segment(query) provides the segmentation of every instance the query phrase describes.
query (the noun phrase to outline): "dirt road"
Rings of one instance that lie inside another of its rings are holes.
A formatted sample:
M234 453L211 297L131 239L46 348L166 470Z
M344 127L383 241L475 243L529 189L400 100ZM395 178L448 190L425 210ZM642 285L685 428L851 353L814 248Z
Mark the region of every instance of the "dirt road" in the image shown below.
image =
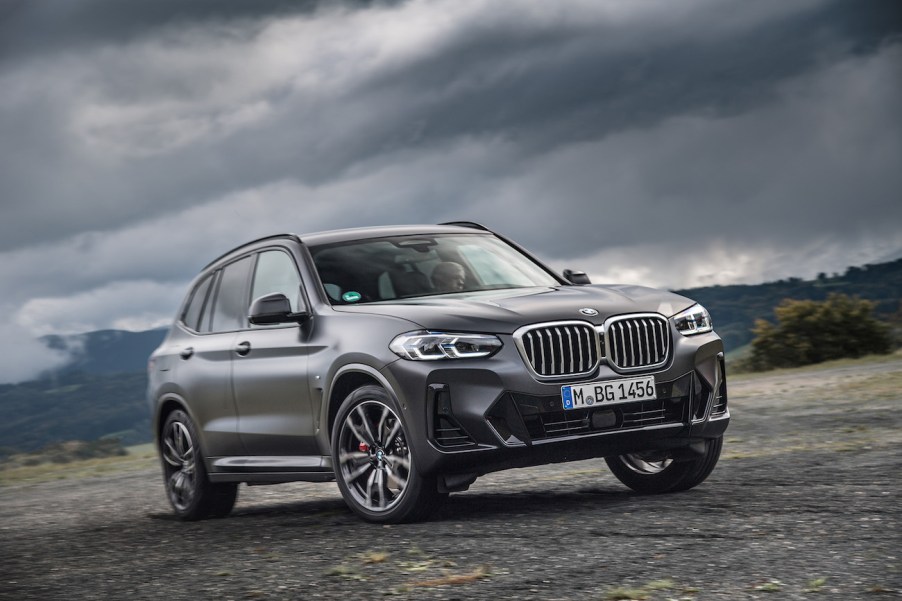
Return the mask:
M600 460L506 472L481 478L468 492L453 496L433 522L389 527L364 524L346 509L333 483L242 488L235 512L227 519L187 524L171 519L156 464L100 477L0 486L0 599L376 599L384 596L415 599L869 599L898 598L902 589L902 503L902 357L891 360L732 379L730 392L733 417L722 460L706 484L686 493L649 497L632 494L609 474Z

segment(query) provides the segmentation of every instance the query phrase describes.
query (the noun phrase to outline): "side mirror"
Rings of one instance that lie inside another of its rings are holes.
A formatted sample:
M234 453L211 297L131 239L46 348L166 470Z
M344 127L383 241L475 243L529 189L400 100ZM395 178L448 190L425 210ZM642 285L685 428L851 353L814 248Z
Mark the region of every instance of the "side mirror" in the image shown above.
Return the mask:
M269 325L285 323L298 323L305 320L308 316L307 313L293 313L289 299L284 294L278 293L274 293L257 298L251 304L248 318L251 324L258 325Z
M575 271L568 269L564 269L563 274L564 278L573 284L578 285L586 285L591 284L590 279L586 273L581 271Z

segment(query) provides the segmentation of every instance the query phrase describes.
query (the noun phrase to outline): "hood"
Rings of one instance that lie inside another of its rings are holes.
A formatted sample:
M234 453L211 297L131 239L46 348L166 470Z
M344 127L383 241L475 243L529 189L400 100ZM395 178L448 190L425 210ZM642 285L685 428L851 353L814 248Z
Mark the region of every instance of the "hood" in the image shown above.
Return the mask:
M430 330L509 334L525 325L550 321L581 320L600 325L609 317L629 313L659 313L667 318L694 304L691 300L673 293L648 287L589 285L496 290L456 294L332 307L338 312L384 315L408 320ZM579 312L584 308L590 308L598 312L598 316L586 316Z

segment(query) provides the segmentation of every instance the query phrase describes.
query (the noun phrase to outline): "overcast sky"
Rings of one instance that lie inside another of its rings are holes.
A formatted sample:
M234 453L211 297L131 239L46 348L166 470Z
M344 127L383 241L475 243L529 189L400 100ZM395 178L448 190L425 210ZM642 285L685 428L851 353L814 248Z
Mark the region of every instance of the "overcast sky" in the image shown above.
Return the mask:
M1 362L0 382L21 380L63 360L33 340L39 335L113 328L140 330L169 323L190 279L211 259L241 242L267 234L383 224L476 220L512 237L554 266L584 269L597 282L627 282L674 288L812 276L902 256L902 8L898 1L660 0L325 2L238 1L0 0L0 309L5 317L0 332L14 356Z

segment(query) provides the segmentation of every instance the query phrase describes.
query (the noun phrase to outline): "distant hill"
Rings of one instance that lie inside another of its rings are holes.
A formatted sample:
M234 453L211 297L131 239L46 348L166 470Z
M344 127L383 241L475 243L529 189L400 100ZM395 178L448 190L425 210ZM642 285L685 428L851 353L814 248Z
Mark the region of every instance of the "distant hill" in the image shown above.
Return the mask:
M35 381L11 385L0 385L0 410L5 418L0 421L0 450L32 451L52 443L73 440L93 440L106 436L118 437L125 444L137 444L151 440L150 413L145 397L147 382L146 373L142 371L128 374L97 375L81 373L68 373Z
M795 278L757 285L734 285L697 288L675 291L697 301L709 310L717 333L723 338L728 352L749 343L753 337L752 330L755 320L761 318L774 321L773 309L785 298L800 300L823 300L831 293L840 293L874 301L876 305L876 314L881 319L888 320L902 309L902 258L892 262L848 268L844 274L829 276L821 273L814 281Z
M50 348L67 351L72 354L73 360L56 374L80 372L88 374L102 374L129 373L145 370L149 355L163 341L168 328L162 328L139 332L133 332L117 330L104 330L69 336L61 336L55 335L43 337L42 341Z
M52 443L74 439L91 440L104 436L117 436L127 444L150 441L149 412L145 399L147 382L145 370L148 357L164 338L166 329L157 329L143 332L106 330L75 336L49 336L44 339L48 346L73 352L74 361L61 370L40 380L13 385L0 385L0 411L5 418L0 424L0 446L20 450L33 450ZM712 314L716 330L724 339L728 350L734 350L750 342L755 318L773 319L773 309L783 298L822 300L833 291L876 301L879 316L885 319L898 314L902 297L902 258L893 262L849 268L843 275L822 275L810 282L796 278L757 285L738 285L706 287L676 291L702 303Z
M42 339L49 347L70 352L73 359L68 365L38 380L11 385L0 385L0 411L6 418L0 422L0 447L30 452L52 443L70 440L93 440L106 436L118 437L125 444L138 444L151 440L149 409L145 400L147 384L146 367L149 355L164 339L167 329L156 329L142 332L106 330L70 336L47 336Z

